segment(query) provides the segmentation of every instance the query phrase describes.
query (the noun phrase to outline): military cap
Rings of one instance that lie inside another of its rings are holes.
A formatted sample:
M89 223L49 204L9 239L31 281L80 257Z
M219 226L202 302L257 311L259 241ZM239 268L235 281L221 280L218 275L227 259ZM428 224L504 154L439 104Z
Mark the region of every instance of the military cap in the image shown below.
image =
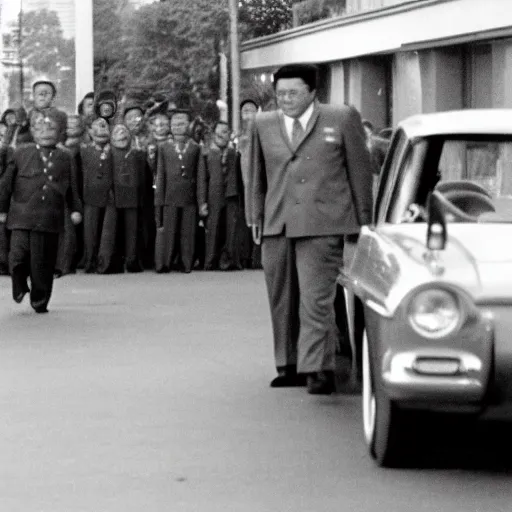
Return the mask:
M278 80L281 79L300 78L307 84L310 90L315 90L317 87L317 80L318 70L316 66L312 64L291 64L280 67L273 76L273 84L275 89Z
M6 119L9 114L16 114L15 110L12 108L7 108L2 114L0 120L0 124L2 124L6 125Z
M37 86L40 85L44 84L48 85L52 88L53 92L53 96L55 97L57 93L57 89L52 81L46 78L40 78L33 82L32 87L32 91L34 91Z
M246 98L248 99L244 99L240 104L240 109L242 109L244 105L249 104L253 104L257 109L259 108L259 104L254 100L250 98Z
M111 117L113 117L116 112L117 108L117 99L114 92L111 90L103 90L98 93L95 101L95 105L94 109L97 115L100 116L100 109L101 105L106 103L112 105L113 113Z
M145 111L145 110L143 106L136 102L132 101L128 102L127 102L123 110L123 117L131 110L140 110L143 115Z

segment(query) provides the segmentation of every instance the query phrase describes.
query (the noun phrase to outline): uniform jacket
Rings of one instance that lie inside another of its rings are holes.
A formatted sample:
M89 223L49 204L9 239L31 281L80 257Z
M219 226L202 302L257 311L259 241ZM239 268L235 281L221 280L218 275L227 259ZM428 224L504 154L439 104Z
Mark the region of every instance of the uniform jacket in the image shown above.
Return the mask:
M211 145L204 155L204 164L203 168L204 174L199 181L199 204L207 203L211 207L223 205L226 198L241 197L243 193L243 187L241 175L240 160L240 154L233 148L226 148L227 154L224 166L222 163L222 150L215 145Z
M372 204L372 168L359 113L353 107L323 105L317 104L302 138L297 147L293 148L286 132L283 114L279 111L267 112L258 114L254 123L251 144L251 219L254 224L263 220L263 235L278 235L285 232L288 237L323 236L356 233L360 226L371 222Z
M19 147L15 150L4 174L0 180L0 212L8 212L7 225L8 229L18 229L57 233L64 229L64 215L66 203L71 211L82 211L82 206L77 192L75 180L76 173L74 159L68 151L58 148L54 148L46 164L41 157L40 151L34 142Z
M82 168L83 192L83 202L88 205L99 207L105 207L112 196L113 192L113 169L112 154L111 150L107 151L105 160L100 158L102 153L93 143L81 147L80 154L80 159Z
M189 139L187 148L180 160L179 155L175 148L174 142L164 142L158 148L156 181L155 186L155 206L160 206L169 205L179 207L196 204L198 199L198 178L204 177L204 162L200 146L191 139Z
M112 148L114 194L115 204L117 208L136 208L142 204L142 199L144 190L146 175L146 169L147 165L145 152L141 150L137 150L133 149L127 150Z

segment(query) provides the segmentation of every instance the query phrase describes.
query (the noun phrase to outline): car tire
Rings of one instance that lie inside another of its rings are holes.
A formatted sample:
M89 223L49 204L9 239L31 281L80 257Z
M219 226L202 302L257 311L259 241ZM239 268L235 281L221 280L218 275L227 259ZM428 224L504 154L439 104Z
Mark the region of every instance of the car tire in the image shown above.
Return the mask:
M367 332L363 333L362 375L362 401L364 437L370 454L380 467L400 467L404 461L404 446L402 442L402 434L406 432L406 416L384 393L378 374L374 371Z

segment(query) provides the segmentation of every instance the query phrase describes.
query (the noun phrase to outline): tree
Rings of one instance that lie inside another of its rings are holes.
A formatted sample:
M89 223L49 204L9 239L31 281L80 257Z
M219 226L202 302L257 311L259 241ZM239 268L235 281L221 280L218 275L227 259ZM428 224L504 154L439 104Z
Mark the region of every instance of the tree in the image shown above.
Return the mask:
M116 90L122 86L125 76L125 63L129 50L129 39L126 33L133 15L133 11L128 0L93 0L94 51L94 65L95 85L96 89L110 87Z
M64 39L59 17L56 12L46 9L23 12L22 16L22 35L20 51L25 75L32 80L43 75L54 82L58 90L59 106L70 110L74 110L74 79L75 73L74 50L74 39Z
M215 2L208 0L175 0L171 2L159 2L142 7L132 19L130 37L130 50L126 67L127 72L125 86L133 94L163 92L169 96L175 96L182 90L189 92L191 108L200 111L209 100L217 97L216 83L211 74L217 64L219 49L227 38L229 17L226 0Z
M241 0L240 4L239 15L241 27L244 38L253 38L276 33L292 26L292 6L293 0Z

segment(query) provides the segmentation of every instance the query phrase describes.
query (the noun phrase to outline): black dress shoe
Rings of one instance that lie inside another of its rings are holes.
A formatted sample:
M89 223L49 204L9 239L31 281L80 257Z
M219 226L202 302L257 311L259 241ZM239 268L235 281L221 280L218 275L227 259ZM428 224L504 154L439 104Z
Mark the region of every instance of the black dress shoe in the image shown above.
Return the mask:
M321 371L308 374L307 379L307 390L309 394L320 395L330 395L336 391L334 372L330 371Z
M270 382L270 387L274 388L291 387L301 387L306 386L306 376L295 372L282 372Z
M46 306L43 306L39 307L35 307L34 310L36 313L41 314L48 313L49 311Z

